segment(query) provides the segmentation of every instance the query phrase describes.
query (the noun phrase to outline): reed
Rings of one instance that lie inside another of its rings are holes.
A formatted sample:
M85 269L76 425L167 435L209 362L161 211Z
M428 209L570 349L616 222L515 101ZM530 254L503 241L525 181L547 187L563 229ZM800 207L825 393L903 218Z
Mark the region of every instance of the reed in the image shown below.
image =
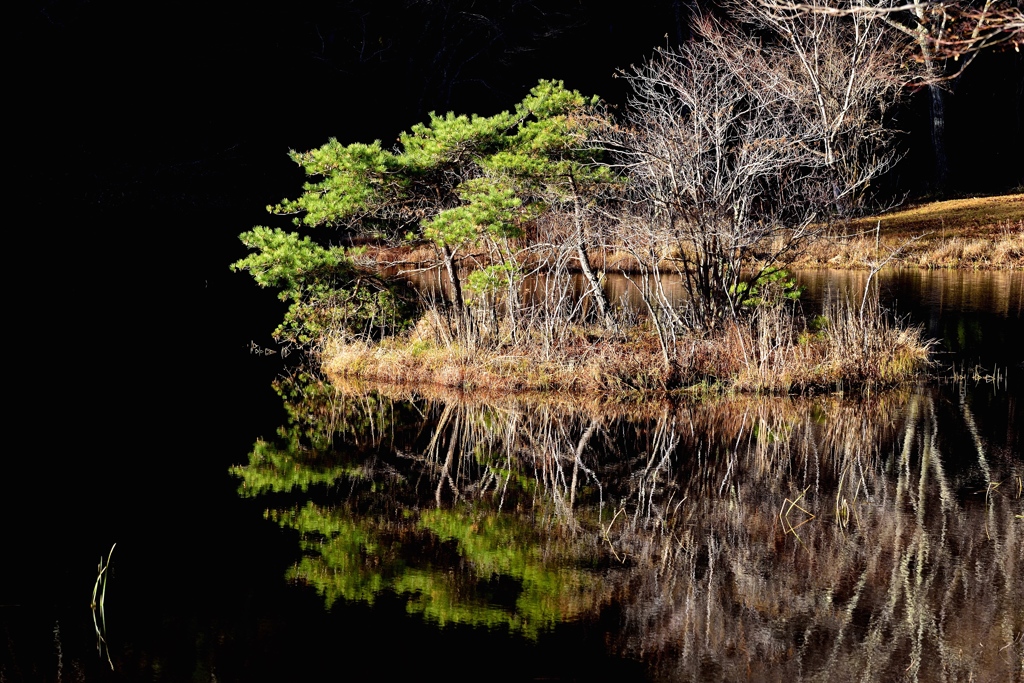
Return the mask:
M413 334L376 344L341 341L330 342L324 350L324 369L334 377L413 386L426 385L501 393L531 391L575 392L598 391L622 395L637 391L663 391L670 388L668 375L661 370L656 339L642 330L636 330L626 339L610 338L598 330L576 329L557 344L545 344L525 337L516 343L472 347L457 343L443 343L423 330L430 327L421 323Z
M905 381L927 366L930 344L919 329L898 324L885 315L874 301L860 312L852 303L834 299L812 328L783 306L767 306L715 333L677 332L665 364L659 335L642 320L614 335L596 327L575 326L563 332L557 343L521 334L516 342L462 344L443 338L444 328L425 316L410 334L376 343L334 339L323 348L323 370L336 378L415 386L430 385L495 393L540 391L557 392L596 392L616 396L694 391L773 393L796 393L876 389Z
M107 626L105 611L105 597L110 575L109 571L112 554L116 546L115 542L108 553L106 560L101 556L97 567L97 575L92 594L91 608L95 632L97 639L97 651L104 656L113 671L114 667L106 638Z

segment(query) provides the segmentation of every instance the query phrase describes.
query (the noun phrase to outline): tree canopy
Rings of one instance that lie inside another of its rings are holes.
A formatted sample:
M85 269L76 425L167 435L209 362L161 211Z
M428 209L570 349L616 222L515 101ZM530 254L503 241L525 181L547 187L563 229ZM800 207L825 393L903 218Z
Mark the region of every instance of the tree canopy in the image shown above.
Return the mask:
M486 243L500 263L513 263L508 242L524 236L530 222L545 211L577 200L579 191L610 179L608 168L597 164L599 151L584 144L589 130L603 119L599 100L566 88L561 81L540 81L514 109L490 116L438 114L402 133L393 149L386 149L382 142L343 144L333 138L317 149L289 154L309 177L300 196L267 207L272 214L293 216L297 227L335 227L353 236L378 238L387 241L426 240L436 246L452 286L455 310L461 316L465 308L458 265L459 253ZM283 287L282 298L292 298L300 308L301 294L325 285L323 273L347 268L343 249L320 247L309 239L259 228L241 236L246 245L260 251L234 265L249 270L261 285ZM356 279L350 275L325 284L329 292ZM509 287L516 286L515 278L509 275Z
M522 233L522 222L554 196L565 196L574 181L602 179L607 171L593 164L596 152L581 145L589 128L600 114L598 97L586 97L556 81L541 81L513 110L487 117L475 115L431 114L428 122L417 124L399 136L397 147L388 151L381 142L342 144L335 138L318 149L290 154L312 180L305 184L303 195L267 208L274 214L295 214L296 225L344 227L365 234L393 237L412 234L455 248L487 235L510 238Z

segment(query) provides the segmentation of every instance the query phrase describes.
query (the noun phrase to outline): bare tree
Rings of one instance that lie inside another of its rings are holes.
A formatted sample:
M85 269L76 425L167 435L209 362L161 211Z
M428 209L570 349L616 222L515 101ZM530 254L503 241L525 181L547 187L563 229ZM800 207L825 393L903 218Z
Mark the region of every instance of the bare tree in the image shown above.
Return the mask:
M907 68L908 46L889 40L884 17L872 14L852 14L845 16L825 16L813 13L770 13L748 3L735 4L735 15L752 25L769 30L780 41L775 57L777 70L786 70L790 85L782 94L790 99L794 112L803 119L800 123L832 174L840 178L835 187L842 194L835 197L837 209L856 207L864 188L888 165L864 165L863 161L887 146L892 134L881 122L886 110L897 97L908 75L918 70Z
M977 0L955 1L923 0L813 0L806 2L795 2L787 0L760 0L757 4L760 10L778 16L798 14L812 14L840 16L854 15L880 17L893 28L907 36L923 50L918 59L924 61L926 57L969 61L980 51L992 48L1011 47L1018 51L1024 42L1024 9L1018 0Z
M888 29L890 42L904 44L913 50L914 60L919 68L909 68L901 75L905 84L928 89L931 139L935 164L935 184L940 189L947 183L948 167L945 139L946 90L982 50L1000 47L1012 47L1018 51L1024 42L1024 10L1018 0L965 0L952 2L932 0L811 0L803 2L788 0L760 0L756 3L742 3L743 11L757 21L775 26L809 22L814 23L824 16L849 18L856 22L880 22Z
M852 22L814 15L807 20L773 26L777 41L756 39L705 20L696 24L697 39L674 50L661 50L652 60L623 74L632 84L633 94L623 127L608 138L629 181L632 204L637 207L621 238L635 257L656 273L660 263L671 263L682 278L690 300L676 321L688 327L710 328L738 312L740 280L757 281L766 269L779 266L816 234L829 215L850 210L873 179L890 167L896 157L886 149L891 134L882 126L883 111L898 93L893 73L901 55L880 38L881 27L870 20ZM757 267L745 276L740 267L757 261ZM661 254L650 245L662 245Z

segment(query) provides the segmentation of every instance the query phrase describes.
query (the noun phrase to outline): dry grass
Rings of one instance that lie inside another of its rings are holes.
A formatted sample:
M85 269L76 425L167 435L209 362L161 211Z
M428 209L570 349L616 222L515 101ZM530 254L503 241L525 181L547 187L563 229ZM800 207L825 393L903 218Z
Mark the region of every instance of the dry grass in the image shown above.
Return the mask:
M410 334L377 344L335 340L327 344L323 353L325 371L334 378L407 386L434 386L499 394L540 391L570 394L598 394L619 398L642 394L648 396L680 391L748 392L784 394L893 386L914 376L928 361L929 345L919 329L896 326L871 306L863 318L849 303L831 305L815 330L810 330L783 308L767 308L714 334L680 334L670 352L670 365L665 365L656 333L643 322L617 335L578 327L555 345L523 337L516 343L469 346L443 343L428 313Z
M984 234L992 230L992 226L1024 219L1024 194L968 198L927 203L898 210L875 217L869 217L853 221L849 226L855 230L873 232L877 221L881 219L883 235L905 235L926 231L939 233L944 237L949 237L955 232L965 237L975 234Z
M544 354L541 345L524 342L514 345L472 348L456 343L448 345L437 342L430 330L431 324L422 320L412 334L378 344L332 341L325 350L324 370L334 377L412 386L432 385L498 394L530 391L565 392L599 391L626 394L632 390L649 391L665 390L668 386L668 374L661 367L656 336L638 330L631 338L616 340L578 330L557 347Z
M1003 196L952 200L926 204L874 217L860 219L835 229L831 235L818 241L797 258L793 265L797 267L868 268L874 262L881 261L898 249L903 248L891 262L893 266L929 268L1008 269L1024 269L1024 194Z
M776 393L802 393L818 390L837 390L894 386L910 378L927 365L930 345L919 328L899 325L880 313L876 306L870 304L863 317L851 303L834 301L827 304L816 331L801 328L799 323L781 309L762 310L749 324L736 327L720 346L724 359L742 360L731 372L730 383L735 390Z

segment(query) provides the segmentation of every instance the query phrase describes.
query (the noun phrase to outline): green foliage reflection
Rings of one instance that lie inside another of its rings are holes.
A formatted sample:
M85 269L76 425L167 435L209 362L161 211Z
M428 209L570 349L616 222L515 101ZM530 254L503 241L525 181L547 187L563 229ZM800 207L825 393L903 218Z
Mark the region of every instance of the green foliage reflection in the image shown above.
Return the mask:
M267 512L280 525L299 530L305 555L288 573L288 578L313 586L323 597L328 607L340 600L373 603L385 592L405 598L409 613L417 613L442 625L452 623L504 628L534 639L542 629L551 628L559 621L589 612L594 606L596 578L580 566L578 543L560 543L551 555L530 520L493 512L482 515L468 507L403 514L389 520L374 514L360 514L345 506L329 508L309 503L299 509Z
M405 599L408 611L439 623L501 628L531 639L560 621L591 613L608 597L594 568L600 558L590 538L574 533L575 527L553 522L549 489L516 458L508 458L502 433L510 416L492 408L469 411L424 401L401 404L374 394L344 394L304 375L277 381L276 388L286 404L290 425L281 428L274 442L258 440L249 455L249 463L230 470L242 480L239 495L252 496L301 492L306 502L294 507L268 508L266 517L299 533L303 556L288 572L288 578L315 587L329 608L339 600L375 603L383 593ZM409 426L400 446L394 446L397 420Z
M331 465L324 462L317 449L304 446L301 441L298 428L280 428L279 433L283 447L275 443L259 440L254 444L248 466L237 466L230 469L231 473L241 478L243 482L239 491L240 495L248 497L270 492L286 492L295 489L307 491L311 485L330 484L346 476L362 477L362 471L358 466L346 464Z

